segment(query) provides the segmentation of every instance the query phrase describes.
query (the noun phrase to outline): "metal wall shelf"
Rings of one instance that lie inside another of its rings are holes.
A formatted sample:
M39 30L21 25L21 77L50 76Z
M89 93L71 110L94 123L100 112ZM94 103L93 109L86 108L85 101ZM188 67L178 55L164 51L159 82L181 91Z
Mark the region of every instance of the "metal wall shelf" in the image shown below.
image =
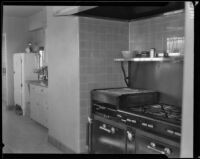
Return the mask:
M152 58L148 57L134 58L127 59L123 58L115 58L114 61L119 62L128 61L132 62L130 61L139 62L155 62L170 61L178 60L182 61L183 60L183 56L180 56L176 57L156 57Z

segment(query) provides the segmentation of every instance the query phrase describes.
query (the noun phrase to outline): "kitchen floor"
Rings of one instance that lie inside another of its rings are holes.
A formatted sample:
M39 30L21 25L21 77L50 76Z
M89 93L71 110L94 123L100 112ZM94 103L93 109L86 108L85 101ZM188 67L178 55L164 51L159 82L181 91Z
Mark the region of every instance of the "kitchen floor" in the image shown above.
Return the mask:
M38 124L29 118L17 115L14 110L6 110L5 105L2 104L2 111L3 127L2 125L3 133L3 144L5 145L3 149L3 153L54 153L58 154L59 153L63 153L55 147L49 143L48 143L47 139L48 133L48 129Z

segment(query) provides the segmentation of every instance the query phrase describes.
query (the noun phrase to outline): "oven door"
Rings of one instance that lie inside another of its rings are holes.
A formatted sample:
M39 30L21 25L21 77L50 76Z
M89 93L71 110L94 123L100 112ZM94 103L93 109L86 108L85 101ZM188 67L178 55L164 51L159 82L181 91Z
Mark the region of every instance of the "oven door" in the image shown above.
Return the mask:
M163 154L170 158L179 158L180 149L179 151L180 146L179 143L174 143L174 142L164 138L159 137L155 135L151 135L148 133L147 132L143 133L141 131L137 131L136 134L136 154Z
M125 148L126 138L126 133L125 135L126 130L123 129L97 120L93 120L92 126L91 139L91 149L90 147L91 153L100 154L121 154L125 153L126 147Z

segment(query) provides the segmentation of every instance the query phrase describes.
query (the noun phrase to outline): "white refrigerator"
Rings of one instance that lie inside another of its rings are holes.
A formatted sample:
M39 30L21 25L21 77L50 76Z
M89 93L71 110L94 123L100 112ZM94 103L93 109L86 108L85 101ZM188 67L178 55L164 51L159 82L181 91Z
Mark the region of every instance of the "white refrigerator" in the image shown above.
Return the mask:
M14 75L14 99L15 105L21 106L23 115L27 115L27 112L29 115L29 109L30 109L28 105L29 103L29 91L27 81L30 80L37 80L38 78L37 73L34 73L34 68L35 70L38 66L37 65L37 61L36 57L34 53L14 53L13 57Z

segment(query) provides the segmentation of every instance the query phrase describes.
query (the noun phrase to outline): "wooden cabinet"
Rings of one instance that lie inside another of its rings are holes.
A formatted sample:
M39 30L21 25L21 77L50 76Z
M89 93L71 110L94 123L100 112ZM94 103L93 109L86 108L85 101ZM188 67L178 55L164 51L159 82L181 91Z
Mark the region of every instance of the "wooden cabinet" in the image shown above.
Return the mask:
M37 122L46 127L48 127L48 110L47 93L47 89L48 88L39 86L33 85L31 83L30 88L30 96L31 112L31 119L35 120Z

